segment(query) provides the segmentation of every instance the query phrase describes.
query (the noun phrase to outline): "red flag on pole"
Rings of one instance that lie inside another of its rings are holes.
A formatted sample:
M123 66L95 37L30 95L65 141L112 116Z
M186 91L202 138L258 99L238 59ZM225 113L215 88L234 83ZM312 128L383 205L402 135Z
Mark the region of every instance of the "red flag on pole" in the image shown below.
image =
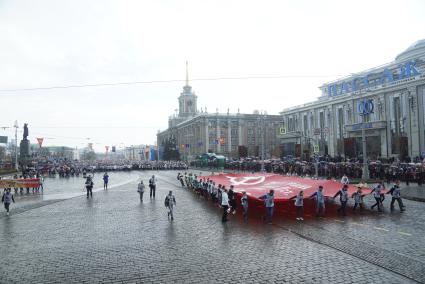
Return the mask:
M40 149L42 146L42 144L44 140L44 138L36 138L38 142Z

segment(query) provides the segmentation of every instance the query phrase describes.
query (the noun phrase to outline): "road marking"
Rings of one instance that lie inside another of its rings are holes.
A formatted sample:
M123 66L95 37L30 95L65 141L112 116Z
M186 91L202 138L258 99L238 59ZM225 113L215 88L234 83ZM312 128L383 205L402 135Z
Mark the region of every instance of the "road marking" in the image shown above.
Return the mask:
M382 227L373 227L377 230L379 230L389 232L389 230Z
M335 219L333 220L340 223L344 223L345 221L337 219Z
M352 224L360 226L366 226L363 224L355 222L352 222Z
M398 231L399 234L408 236L412 236L412 234L400 231Z

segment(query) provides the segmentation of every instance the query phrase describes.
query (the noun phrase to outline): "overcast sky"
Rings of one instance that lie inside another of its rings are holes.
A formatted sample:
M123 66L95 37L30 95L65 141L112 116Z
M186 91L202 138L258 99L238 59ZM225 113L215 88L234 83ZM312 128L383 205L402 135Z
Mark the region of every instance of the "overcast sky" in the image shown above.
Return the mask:
M82 148L90 141L95 144L96 150L103 151L105 145L120 147L141 144L153 144L158 130L166 130L169 115L178 107L177 98L182 90L185 77L185 60L189 61L190 84L198 97L198 109L208 107L208 112L228 112L237 112L252 113L256 108L275 115L284 108L312 101L320 95L318 87L328 81L389 62L414 42L425 37L425 1L339 1L264 1L219 1L184 1L154 0L150 1L62 0L0 0L0 127L11 126L17 119L21 130L24 122L29 123L30 142L36 143L36 137L45 137L44 145L65 145ZM170 81L181 81L94 87L23 90L32 88L127 82ZM222 80L195 80L202 79L263 76L284 77L277 79ZM13 131L0 129L0 135L12 135Z

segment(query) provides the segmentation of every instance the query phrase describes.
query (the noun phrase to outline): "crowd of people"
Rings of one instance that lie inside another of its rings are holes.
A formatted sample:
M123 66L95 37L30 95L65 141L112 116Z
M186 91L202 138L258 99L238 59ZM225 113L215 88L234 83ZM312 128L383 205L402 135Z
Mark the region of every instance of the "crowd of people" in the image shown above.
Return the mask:
M25 170L23 174L39 174L51 176L67 177L83 175L84 177L88 174L96 172L115 171L148 170L183 170L188 168L186 163L181 161L137 161L124 159L108 160L78 160L56 159L51 159L34 163Z
M207 200L209 200L214 204L219 207L223 208L222 222L228 222L228 214L235 214L237 206L236 196L233 185L232 185L227 189L225 185L217 184L212 180L203 178L204 179L198 178L196 174L185 172L183 175L179 172L177 175L177 179L180 183L182 187L192 190L200 196ZM245 199L241 202L243 209L243 213L245 221L247 217L248 203L248 199L245 195Z
M266 172L272 172L281 174L285 174L301 176L315 176L317 166L317 176L333 179L338 179L345 175L352 179L360 179L362 176L363 165L359 160L339 161L325 157L321 157L316 160L303 161L295 158L273 159L264 161L264 168ZM413 163L404 163L397 161L386 161L387 163L380 161L370 161L368 165L369 173L371 179L384 180L388 183L393 182L397 179L404 181L408 184L414 182L422 185L425 181L425 164L421 162ZM228 160L225 165L225 169L237 171L244 171L253 172L261 170L263 161L257 158L242 158L238 160Z

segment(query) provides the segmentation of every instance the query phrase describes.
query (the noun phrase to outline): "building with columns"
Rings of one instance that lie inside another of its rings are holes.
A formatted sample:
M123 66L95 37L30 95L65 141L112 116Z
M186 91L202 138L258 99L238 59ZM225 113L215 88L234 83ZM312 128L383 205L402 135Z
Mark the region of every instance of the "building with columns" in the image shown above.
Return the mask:
M357 157L362 155L362 129L365 129L366 136L367 154L369 159L394 157L402 159L409 157L425 156L425 39L416 42L396 57L393 62L376 67L324 84L320 88L322 94L316 101L299 106L285 109L281 113L286 134L280 135L280 140L283 150L283 155L291 155L307 157L316 152L332 156Z
M161 131L157 134L157 142L161 150L167 141L171 141L178 148L181 160L193 160L197 156L205 153L212 152L223 155L227 157L237 158L247 156L254 156L261 157L264 151L264 158L268 158L273 156L280 157L281 152L278 143L278 134L283 121L281 115L270 115L258 112L251 114L231 113L228 108L227 113L219 113L217 109L215 113L208 113L206 108L199 111L197 108L197 98L189 84L187 65L186 68L186 83L178 99L179 106L178 113L170 117L167 130Z

